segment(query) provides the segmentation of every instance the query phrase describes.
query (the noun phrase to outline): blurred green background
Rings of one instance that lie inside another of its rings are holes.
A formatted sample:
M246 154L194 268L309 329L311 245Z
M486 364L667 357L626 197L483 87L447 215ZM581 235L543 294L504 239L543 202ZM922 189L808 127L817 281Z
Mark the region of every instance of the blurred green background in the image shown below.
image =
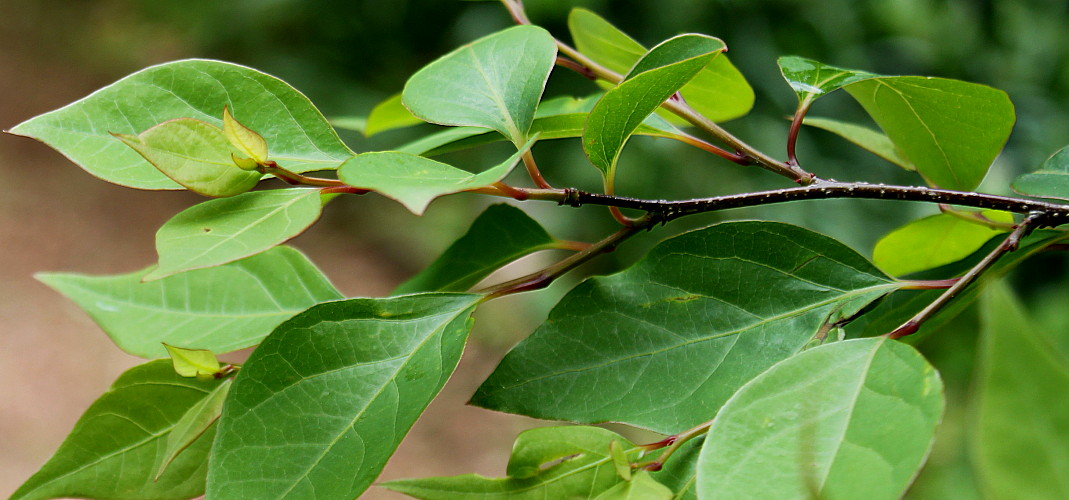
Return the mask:
M498 2L419 0L98 1L6 0L0 11L0 128L64 105L147 65L189 57L222 59L251 66L281 78L307 94L327 116L364 116L376 102L400 90L410 73L457 46L512 23ZM1019 124L981 190L1007 195L1010 179L1037 166L1069 140L1069 3L1053 0L829 0L822 2L799 0L527 0L531 19L567 41L566 18L571 7L591 8L649 47L680 32L701 32L721 37L730 47L729 56L755 88L758 102L752 115L726 124L728 129L776 156L783 156L785 135L796 98L780 77L775 61L779 55L796 54L839 66L882 73L939 76L988 84L1008 91L1017 109ZM124 369L138 362L118 351L74 306L31 279L33 271L127 272L152 263L154 230L176 212L199 200L190 194L135 192L95 180L44 146L22 138L0 136L0 249L0 314L6 329L0 336L0 378L6 402L0 420L0 493L11 492L52 453L81 411ZM451 386L417 426L387 470L386 477L474 472L500 476L513 434L534 421L460 406L509 346L531 330L578 275L534 296L506 299L481 310L475 340ZM418 219L388 200L367 196L335 202L319 225L295 242L349 295L382 295L445 248L491 200L457 196L436 202ZM763 218L796 223L838 238L868 256L878 237L911 218L936 212L934 207L882 202L831 200L698 216L662 228L589 265L583 272L608 273L637 258L656 241L682 230L731 218ZM759 169L736 166L670 141L639 138L630 143L621 162L618 193L641 197L690 198L787 186L789 182ZM947 379L951 410L928 468L912 493L918 497L965 498L974 494L962 452L960 400L968 389L976 324L969 314L950 331L923 346ZM804 130L798 148L802 165L822 177L917 185L921 179L852 147L826 132ZM1066 261L1062 256L1044 256L1014 273L1046 327L1064 331ZM586 163L577 140L542 143L535 150L546 176L554 185L598 189L600 175ZM560 238L594 241L615 225L602 208L567 209L548 204L531 206L530 213ZM393 147L432 128L424 126L367 138L346 131L343 136L356 152ZM820 100L810 115L866 121L860 107L843 94ZM575 74L557 71L546 93L587 95L596 88ZM505 148L488 147L445 158L461 167L479 168L499 160ZM519 267L544 264L552 255L535 257Z

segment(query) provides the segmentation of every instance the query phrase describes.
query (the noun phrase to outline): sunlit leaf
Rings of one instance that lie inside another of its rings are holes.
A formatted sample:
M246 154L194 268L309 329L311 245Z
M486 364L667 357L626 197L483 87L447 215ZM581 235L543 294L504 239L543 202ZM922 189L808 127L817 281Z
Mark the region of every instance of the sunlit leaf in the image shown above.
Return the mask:
M709 420L737 388L770 366L804 348L828 318L846 317L899 286L854 251L829 238L792 225L766 222L725 223L664 240L641 261L619 274L589 279L570 291L550 313L547 321L509 353L471 399L473 405L536 417L588 423L615 421L641 426L666 434L677 433Z
M1030 196L1063 200L1069 200L1069 147L1060 150L1043 163L1040 169L1034 172L1020 176L1013 181L1013 189L1018 193Z
M397 93L382 101L373 108L367 118L366 123L362 132L368 137L387 131L411 126L423 123L420 119L413 116L411 112L402 105L402 93Z
M915 171L916 167L900 154L897 148L885 134L864 126L832 119L811 117L805 117L802 124L831 132L884 159L909 171Z
M788 499L833 498L900 499L926 458L944 406L942 382L934 368L909 345L883 338L841 341L819 346L780 362L741 388L718 413L708 432L698 463L697 493L700 498L765 498Z
M147 161L177 183L190 190L207 196L222 197L237 195L251 190L264 175L257 171L249 171L238 167L232 157L232 149L223 130L216 126L196 119L180 118L164 122L136 135L115 134L116 138L137 152Z
M605 94L590 112L583 135L583 147L590 161L602 172L607 184L611 186L618 157L627 140L647 117L726 48L721 40L703 35L681 35L666 41L654 48L637 62L625 81Z
M505 177L519 162L522 154L526 152L533 143L534 138L504 162L481 173L474 174L440 162L412 154L393 151L365 153L356 156L344 163L339 171L339 178L347 184L355 187L372 190L399 202L416 215L421 215L432 200L441 196L492 185Z
M212 376L219 372L221 366L214 353L209 350L203 349L186 349L164 344L172 361L175 372L184 377L196 377L201 378Z
M209 449L215 430L210 428L173 460L164 472L156 480L157 458L166 454L168 437L189 409L209 397L223 381L201 381L176 375L169 360L159 360L132 368L117 379L110 389L92 404L80 418L69 435L51 459L10 497L19 500L60 498L169 499L191 498L204 494Z
M179 347L209 349L214 352L223 353L255 345L282 322L317 303L342 298L340 294L319 270L300 253L288 247L278 247L258 255L208 270L195 270L154 281L142 283L142 277L153 268L116 276L90 276L74 274L38 274L37 278L75 302L126 352L146 358L166 357L165 342Z
M302 172L335 168L353 154L340 140L334 130L305 96L282 81L253 69L225 62L206 60L183 60L150 67L126 77L68 106L36 117L14 127L10 132L42 140L92 174L113 183L143 189L177 189L181 188L135 152L112 137L109 133L136 135L164 121L179 118L195 118L221 127L221 111L225 106L242 117L243 123L263 136L270 145L273 159L291 171Z
M319 189L292 188L246 193L235 197L212 200L191 207L178 214L163 225L156 234L156 247L159 258L158 266L142 278L147 281L163 278L180 272L216 266L254 255L276 246L298 235L315 222L321 214L323 203Z
M1014 107L1005 92L982 85L946 79L905 76L872 78L847 85L845 89L860 103L902 154L932 186L968 191L977 187L1007 140L1015 121Z
M556 47L552 36L540 27L525 25L510 28L479 39L456 50L424 67L409 79L403 92L403 103L416 117L429 122L445 125L479 126L496 130L518 146L526 142L535 111L556 57Z
M633 448L633 444L613 432L595 427L568 426L538 428L525 431L517 437L508 466L508 478L489 478L474 474L449 477L434 477L391 481L381 484L385 488L424 500L483 499L495 499L540 500L550 498L592 498L623 480L616 474L609 447L614 440L626 448Z
M947 214L943 213L912 221L896 229L879 240L873 252L873 262L890 275L899 276L937 267L964 259L983 246L989 239L1005 231ZM1007 212L987 211L983 214L994 222L1005 223L1013 223L1013 216Z
M314 307L279 326L253 353L236 379L222 413L209 469L207 498L356 498L372 483L413 423L443 386L458 362L472 322L470 316L481 296L460 294L424 294L385 299L355 299L331 302Z
M716 122L726 121L743 116L749 112L754 102L754 92L743 76L734 66L726 55L720 55L679 90L689 105L708 118ZM593 12L580 8L574 8L568 18L569 29L579 51L610 70L623 75L647 52L646 48Z
M976 388L977 397L972 414L976 416L971 426L973 463L982 489L988 498L1060 499L1069 496L1069 485L1065 473L1069 465L1069 400L1065 397L1069 386L1069 362L1030 320L1027 313L1005 285L995 285L983 295L981 309L983 324Z
M431 291L465 291L503 265L527 254L551 247L556 241L536 222L519 209L505 204L497 204L486 209L472 224L467 233L457 240L429 266L394 290L394 295Z

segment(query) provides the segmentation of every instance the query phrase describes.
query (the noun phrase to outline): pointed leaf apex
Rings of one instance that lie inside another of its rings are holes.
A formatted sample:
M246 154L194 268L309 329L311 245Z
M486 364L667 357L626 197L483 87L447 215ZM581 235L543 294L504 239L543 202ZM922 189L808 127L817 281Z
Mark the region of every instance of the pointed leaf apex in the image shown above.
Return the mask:
M236 120L230 112L228 106L224 106L223 115L223 127L227 139L232 146L257 163L262 164L267 161L268 155L268 145L261 135L245 126ZM252 170L244 167L238 162L238 166L245 170Z

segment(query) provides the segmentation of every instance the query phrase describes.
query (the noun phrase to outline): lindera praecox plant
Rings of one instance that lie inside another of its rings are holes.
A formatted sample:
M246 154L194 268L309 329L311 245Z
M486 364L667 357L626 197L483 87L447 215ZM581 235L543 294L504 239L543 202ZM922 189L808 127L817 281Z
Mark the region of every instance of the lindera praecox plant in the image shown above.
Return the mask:
M124 276L42 274L40 279L82 307L123 351L152 360L125 373L90 407L52 459L13 496L19 499L55 498L355 498L372 484L405 434L452 375L480 303L539 288L634 236L690 215L741 207L826 198L864 198L938 204L942 212L896 229L877 244L872 262L832 238L782 222L726 222L666 239L630 268L581 282L556 305L546 322L509 352L470 400L478 407L582 424L540 428L519 434L504 477L461 476L396 480L379 485L417 498L894 498L903 495L924 463L945 408L940 374L906 340L923 327L946 323L978 296L990 314L984 318L974 433L974 474L993 497L1069 494L1057 467L1022 467L1012 462L1066 463L1065 447L1030 447L1012 422L1027 419L1033 431L1065 429L1065 412L1036 410L1064 399L1066 364L1036 333L1006 286L983 286L1035 253L1063 248L1069 205L1035 199L1069 200L1069 151L1058 152L1039 170L1013 182L1020 198L973 193L1004 145L1016 118L1008 95L984 85L940 78L877 75L792 56L779 59L780 71L798 99L782 160L752 147L717 124L747 115L755 94L724 53L723 41L703 34L681 34L648 49L594 13L577 8L569 18L572 46L529 22L519 0L502 0L517 25L462 46L412 74L401 95L381 103L366 123L370 132L428 122L442 126L437 132L389 151L354 153L305 96L276 78L247 67L211 60L184 60L143 69L68 106L30 119L9 132L41 140L102 180L138 189L187 189L213 198L177 214L157 232L158 264ZM371 193L388 197L421 215L435 198L453 194L505 198L514 203L493 205L436 261L385 298L344 298L301 253L282 244L311 226L332 200ZM736 164L764 169L786 177L783 189L677 201L638 199L615 194L618 159L634 134L679 141ZM919 186L872 185L826 179L801 161L794 146L804 124L828 130L917 175ZM548 201L563 215L582 205L603 205L620 228L591 245L560 241L521 210ZM604 182L600 191L560 187L539 172L532 144L576 138ZM438 153L501 141L512 143L515 153L477 174L431 159ZM818 99L841 89L858 102L880 129L806 115ZM555 247L569 256L529 275L472 290L494 270L525 255ZM596 82L588 98L542 96L553 71L574 71ZM665 434L657 443L636 443L592 423L619 422ZM256 346L243 366L221 364L215 355ZM923 279L897 278L937 268L947 274ZM528 175L507 177L521 163Z

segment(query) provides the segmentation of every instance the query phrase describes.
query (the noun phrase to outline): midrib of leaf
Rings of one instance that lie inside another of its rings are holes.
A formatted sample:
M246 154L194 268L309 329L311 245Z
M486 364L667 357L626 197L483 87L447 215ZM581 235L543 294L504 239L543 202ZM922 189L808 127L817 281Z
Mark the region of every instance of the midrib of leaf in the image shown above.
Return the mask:
M828 461L827 468L822 472L820 480L820 491L823 492L825 484L832 468L841 452L845 437L851 426L853 414L857 406L857 402L868 378L870 369L873 361L878 351L883 347L882 343L867 354L867 360L862 371L863 376L859 380L853 395L850 400L851 401L842 430L838 437L836 449L835 453L830 461Z
M103 413L93 418L108 416L124 419L132 423L149 435L142 440L108 454L100 457L75 469L54 477L26 493L24 497L42 488L59 480L76 474L120 454L134 450L143 446L173 430L178 421L173 422L166 426L158 433L152 433L137 423L124 416L112 413ZM198 388L184 385L167 383L135 383L115 389L125 389L140 385L162 385L179 387L208 393L211 391L204 391Z
M920 116L916 111L910 101L905 97L903 93L892 87L878 78L873 79L878 86L873 92L873 97L874 103L877 94L881 88L887 88L889 91L894 92L910 111L931 139L932 143L940 153L943 158L943 162L946 166L947 171L953 176L954 180L960 184L960 180L956 170L952 165L948 157L941 144L926 122Z
M323 447L323 451L309 467L305 469L304 473L281 494L280 498L288 496L301 482L306 480L309 473L317 467L349 429L354 429L357 421L378 398L387 387L393 384L393 382L408 364L414 356L418 352L432 339L440 336L441 332L459 316L470 309L469 305L453 314L443 314L415 319L399 321L418 321L432 318L449 317L444 321L412 349L408 356L400 356L407 358L380 387L360 410L354 416L348 425L344 427L342 431L335 436L328 445ZM358 365L350 365L330 372L342 371ZM399 357L377 361L373 364L399 359ZM304 379L306 380L326 374L321 373ZM310 325L308 329L312 328L316 325ZM289 387L297 387L297 383Z
M498 90L484 71L481 61L473 48L469 47L468 50L475 63L474 67L482 79L490 92L490 96L507 122L505 125L507 130L513 137L509 138L521 145L526 139L525 135L520 132L508 108Z
M739 329L714 335L688 340L680 344L658 350L610 360L600 364L548 374L520 382L520 383L498 389L486 394L493 394L505 389L512 389L543 380L574 373L598 369L623 362L664 353L691 345L740 334L759 327L771 322L782 320L808 312L836 302L846 302L854 298L882 289L893 289L901 286L896 283L888 283L851 291L839 296L766 318L760 321ZM616 311L612 311L630 319L646 322L623 314ZM693 294L712 300L721 300L716 298L697 294ZM678 336L675 332L669 332Z

